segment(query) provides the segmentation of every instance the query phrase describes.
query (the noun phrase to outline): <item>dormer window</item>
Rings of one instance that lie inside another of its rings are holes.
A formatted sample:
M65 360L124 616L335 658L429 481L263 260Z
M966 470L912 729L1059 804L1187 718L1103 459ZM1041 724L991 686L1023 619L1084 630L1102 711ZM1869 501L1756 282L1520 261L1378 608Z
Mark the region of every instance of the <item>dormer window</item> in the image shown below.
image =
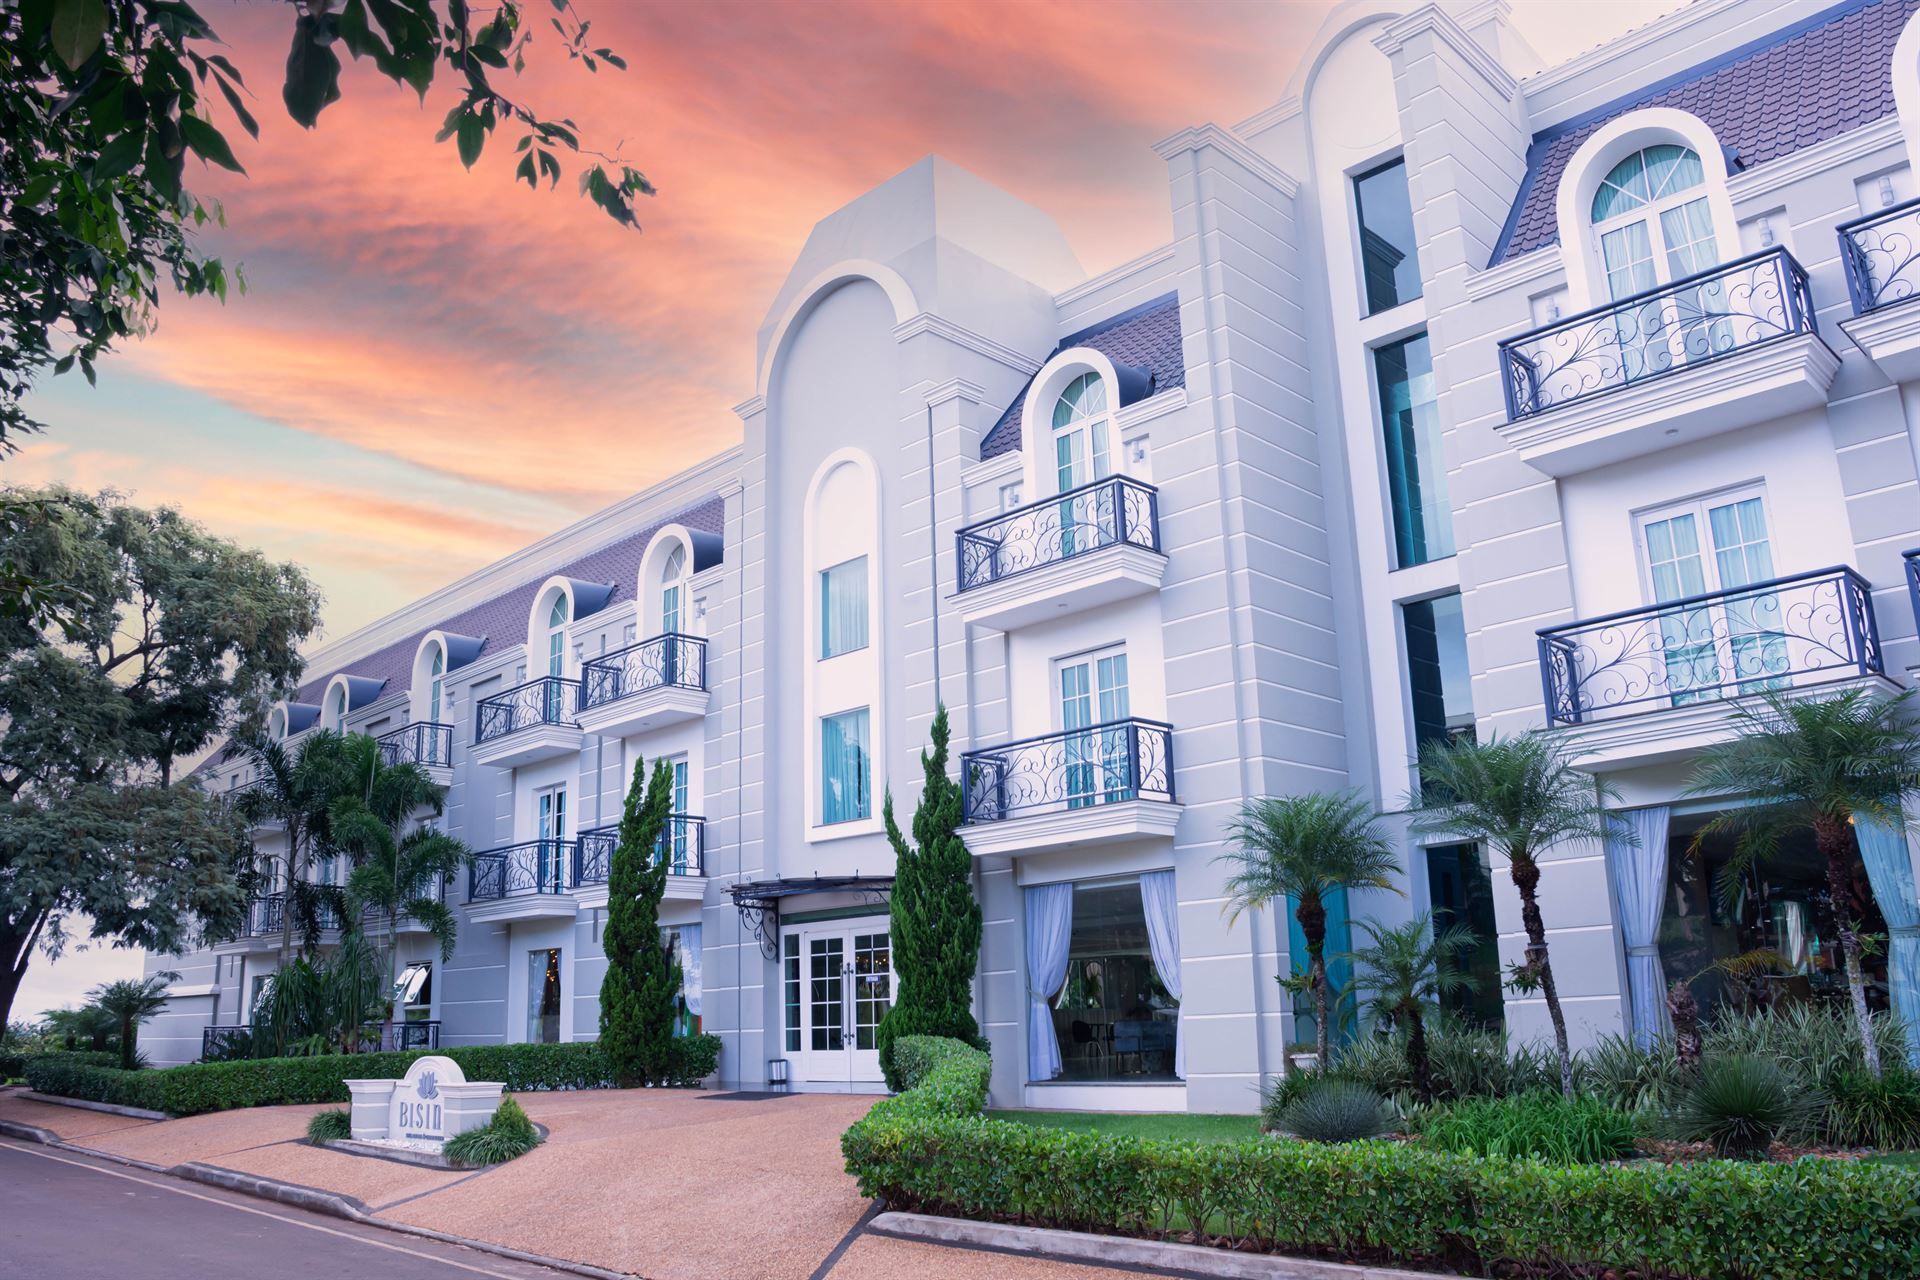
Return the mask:
M556 594L548 614L547 661L548 674L557 677L564 675L566 655L565 640L565 628L569 620L568 596L563 592Z
M686 601L687 552L684 544L676 543L668 555L661 572L661 630L663 634L681 633L684 629L683 611Z
M1059 492L1066 492L1111 474L1110 429L1110 407L1106 384L1098 374L1089 372L1080 375L1070 382L1055 404L1053 418L1056 471Z
M444 651L436 646L433 653L429 676L428 719L430 723L440 723L442 716L445 664Z
M339 686L334 689L332 696L332 707L330 720L331 726L335 731L342 731L347 711L347 689L343 686Z
M1638 150L1616 164L1601 182L1591 206L1591 217L1599 242L1611 297L1617 300L1714 267L1719 261L1702 162L1695 151L1677 144L1658 144Z

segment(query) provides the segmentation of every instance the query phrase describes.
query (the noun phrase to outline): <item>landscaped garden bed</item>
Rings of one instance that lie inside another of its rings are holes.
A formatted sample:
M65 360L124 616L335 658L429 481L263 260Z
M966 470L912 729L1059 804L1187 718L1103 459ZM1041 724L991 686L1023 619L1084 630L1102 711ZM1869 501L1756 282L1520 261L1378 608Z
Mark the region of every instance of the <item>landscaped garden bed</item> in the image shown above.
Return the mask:
M847 1165L865 1193L884 1197L892 1208L1003 1222L1366 1262L1444 1268L1479 1276L1530 1275L1701 1277L1784 1280L1831 1276L1902 1278L1920 1275L1920 1174L1885 1162L1807 1158L1778 1162L1711 1158L1679 1163L1633 1157L1608 1142L1604 1161L1584 1163L1443 1151L1416 1136L1319 1143L1276 1136L1207 1144L1011 1123L982 1114L988 1079L987 1055L958 1042L912 1039L895 1046L907 1092L879 1103L843 1137Z

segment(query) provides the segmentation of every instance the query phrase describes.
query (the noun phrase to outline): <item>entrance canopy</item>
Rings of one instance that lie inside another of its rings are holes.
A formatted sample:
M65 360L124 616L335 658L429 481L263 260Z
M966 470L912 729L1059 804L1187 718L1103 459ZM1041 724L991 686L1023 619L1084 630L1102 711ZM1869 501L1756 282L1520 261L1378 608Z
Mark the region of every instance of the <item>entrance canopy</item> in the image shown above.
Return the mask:
M864 901L879 905L887 904L894 881L893 876L822 876L782 878L742 882L727 888L740 914L743 925L757 940L764 955L770 960L779 958L779 906L783 900L801 895L852 894L861 896Z

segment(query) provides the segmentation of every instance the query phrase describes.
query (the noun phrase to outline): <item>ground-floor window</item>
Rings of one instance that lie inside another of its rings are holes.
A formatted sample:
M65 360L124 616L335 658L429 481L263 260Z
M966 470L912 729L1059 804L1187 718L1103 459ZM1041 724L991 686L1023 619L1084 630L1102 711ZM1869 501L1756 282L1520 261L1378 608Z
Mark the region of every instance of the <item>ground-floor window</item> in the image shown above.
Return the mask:
M1033 1078L1093 1082L1178 1080L1178 948L1170 872L1155 872L1165 880L1142 886L1149 877L1033 887L1027 891L1029 968L1047 1020L1028 1027L1040 1055L1030 1057ZM1057 1062L1043 1037L1051 1030Z
M702 1028L702 926L697 923L662 929L663 939L673 950L681 968L681 987L676 996L674 1034L678 1036L699 1035Z
M560 1021L562 990L561 965L562 953L559 948L531 950L528 958L527 1014L527 1043L558 1043L560 1039Z
M1475 843L1435 846L1425 850L1432 926L1437 934L1457 925L1471 931L1475 945L1458 957L1459 966L1472 985L1468 990L1444 992L1440 1001L1442 1009L1483 1027L1498 1028L1504 1025L1503 997L1491 870L1485 848Z
M1861 933L1886 935L1887 927L1858 854L1852 854L1845 900L1836 905L1828 885L1825 864L1809 832L1785 837L1774 855L1727 879L1736 836L1715 834L1696 841L1696 835L1711 815L1676 816L1671 819L1665 896L1657 941L1664 980L1689 982L1704 1017L1722 1009L1755 1010L1811 1001L1845 1007L1849 997L1843 962L1836 945L1838 921L1855 920ZM1889 1008L1887 962L1883 953L1862 957L1869 1006L1877 1012ZM1730 971L1721 962L1762 950L1774 952L1779 961L1750 976Z

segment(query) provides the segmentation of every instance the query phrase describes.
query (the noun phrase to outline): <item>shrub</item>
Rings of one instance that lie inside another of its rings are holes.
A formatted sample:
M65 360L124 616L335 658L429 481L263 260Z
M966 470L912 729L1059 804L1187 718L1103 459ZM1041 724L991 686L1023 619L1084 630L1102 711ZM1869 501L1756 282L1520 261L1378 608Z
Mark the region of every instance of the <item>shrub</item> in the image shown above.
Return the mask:
M451 1163L463 1167L477 1167L502 1163L524 1154L540 1144L538 1132L519 1104L511 1096L503 1098L488 1124L456 1135L444 1144L444 1154Z
M1800 1004L1752 1015L1729 1013L1713 1020L1703 1032L1703 1057L1738 1056L1770 1059L1820 1090L1828 1090L1834 1077L1843 1072L1864 1070L1867 1064L1851 1012L1825 1005ZM1903 1024L1888 1014L1874 1017L1875 1036L1883 1063L1896 1063L1904 1060L1906 1049Z
M1422 1119L1419 1131L1425 1145L1462 1154L1506 1158L1535 1158L1558 1164L1600 1163L1632 1154L1636 1134L1632 1117L1591 1096L1568 1100L1556 1092L1529 1094L1507 1099L1474 1099L1438 1108Z
M164 1111L176 1117L257 1106L343 1102L349 1099L346 1078L402 1077L417 1052L385 1052L202 1063L134 1073L64 1061L72 1055L46 1055L28 1061L27 1077L32 1087L43 1092ZM455 1061L469 1080L500 1081L513 1092L611 1087L611 1072L596 1042L558 1044L511 1044L457 1047L440 1052ZM694 1085L714 1071L719 1053L719 1037L702 1034L673 1040L673 1084Z
M1612 1034L1604 1037L1582 1055L1580 1070L1583 1091L1621 1111L1635 1111L1669 1106L1685 1088L1690 1078L1680 1062L1672 1041L1664 1038L1648 1049L1640 1046L1628 1037Z
M1683 1093L1672 1111L1670 1129L1677 1138L1711 1143L1719 1154L1736 1159L1762 1157L1776 1137L1802 1132L1821 1110L1824 1100L1805 1082L1769 1058L1739 1055L1704 1058L1691 1086Z
M1309 1141L1325 1143L1345 1143L1378 1136L1391 1130L1396 1122L1395 1113L1378 1092L1365 1084L1335 1077L1317 1081L1302 1090L1298 1097L1280 1111L1276 1128L1280 1132Z
M1812 1160L1780 1165L1711 1161L1671 1166L1655 1162L1577 1166L1468 1157L1411 1144L1367 1143L1334 1146L1263 1139L1231 1143L1175 1142L1020 1125L980 1116L988 1065L985 1055L959 1044L915 1089L878 1103L842 1137L842 1150L863 1196L885 1196L891 1207L1110 1234L1219 1242L1239 1248L1448 1269L1471 1274L1584 1275L1613 1270L1651 1277L1739 1276L1744 1280L1802 1280L1809 1276L1845 1275L1851 1280L1905 1280L1920 1273L1920 1174L1880 1164Z
M347 1139L351 1137L351 1116L349 1110L331 1109L317 1113L310 1118L306 1131L308 1139L317 1142Z
M1468 1027L1453 1022L1430 1029L1427 1042L1435 1099L1449 1101L1478 1097L1505 1097L1542 1089L1559 1089L1558 1063L1552 1054L1532 1044L1510 1045L1504 1032ZM1413 1071L1407 1059L1404 1034L1363 1036L1341 1054L1334 1073L1361 1081L1387 1096L1410 1095L1414 1088Z
M6 1081L22 1077L25 1072L26 1054L5 1053L0 1055L0 1082Z
M1281 1128L1281 1116L1321 1080L1340 1077L1324 1076L1316 1070L1290 1070L1263 1087L1261 1095L1262 1130L1266 1132L1279 1132Z
M1884 1077L1877 1079L1864 1069L1836 1073L1828 1083L1829 1099L1826 1129L1831 1140L1842 1145L1897 1149L1920 1147L1920 1076L1905 1068L1889 1065Z

